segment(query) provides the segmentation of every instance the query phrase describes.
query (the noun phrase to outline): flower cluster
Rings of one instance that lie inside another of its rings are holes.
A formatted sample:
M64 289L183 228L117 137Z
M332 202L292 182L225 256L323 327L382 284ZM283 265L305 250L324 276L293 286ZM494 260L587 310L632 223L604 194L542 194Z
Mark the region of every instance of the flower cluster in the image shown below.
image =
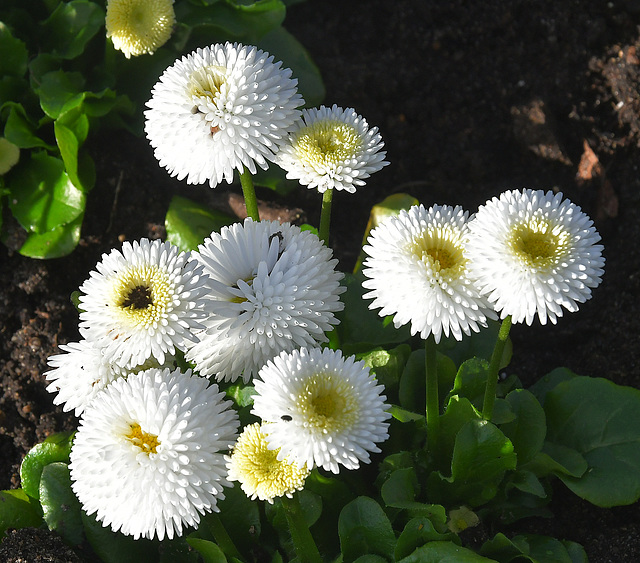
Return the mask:
M564 310L577 311L578 305L591 297L591 290L600 284L604 265L600 238L590 218L561 194L526 189L507 191L483 205L471 219L460 207L434 206L427 210L421 206L415 206L386 221L372 231L363 249L369 257L364 261L364 287L370 290L364 297L374 299L369 308L380 308L380 316L393 314L395 327L411 323L411 332L425 338L432 335L436 342L450 334L457 340L487 324L485 319L510 316L513 322L531 324L536 314L543 325L549 320L554 324Z

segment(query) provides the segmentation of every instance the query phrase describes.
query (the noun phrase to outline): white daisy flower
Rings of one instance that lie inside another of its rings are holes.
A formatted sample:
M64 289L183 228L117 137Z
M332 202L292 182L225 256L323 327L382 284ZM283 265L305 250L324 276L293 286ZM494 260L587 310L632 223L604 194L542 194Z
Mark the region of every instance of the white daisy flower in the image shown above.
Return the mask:
M169 242L142 240L131 243L125 241L121 251L114 249L108 254L103 254L101 261L80 288L80 325L84 338L92 341L102 348L105 360L126 368L141 365L151 358L163 365L166 356L173 356L177 350L185 350L188 343L197 339L191 332L204 328L200 322L205 318L204 301L205 291L203 269L185 253Z
M46 380L52 382L46 388L49 392L58 394L53 398L53 404L62 405L65 412L73 409L75 416L80 416L93 398L115 379L133 373L152 368L173 367L174 360L173 356L166 356L164 365L159 365L155 358L150 358L142 365L129 369L125 369L105 359L102 349L92 342L84 340L58 346L65 353L53 355L48 358L48 364L52 369L44 373Z
M468 248L472 261L472 273L478 280L478 285L503 318L510 314L514 323L524 322L531 325L536 314L543 325L549 320L554 324L563 313L563 308L573 312L578 309L578 305L591 297L591 290L599 285L603 274L604 260L599 236L590 218L577 206L568 200L562 201L563 194L526 189L508 191L482 205L469 226L471 233Z
M340 284L343 274L335 270L337 260L332 258L332 251L319 241L316 235L292 225L246 219L243 224L237 223L212 234L193 256L204 266L209 279L206 331L197 334L199 341L190 348L186 355L187 360L195 363L197 371L203 375L215 375L220 380L234 380L242 375L246 383L269 360L281 352L326 341L325 333L339 322L334 313L344 308L338 296L345 290Z
M468 231L467 223L468 215L460 206L433 206L427 210L420 204L387 219L372 231L363 249L368 256L364 262L363 274L369 278L362 283L370 291L362 297L375 299L368 308L380 308L379 316L393 315L396 328L411 322L411 335L419 333L423 340L432 334L437 344L443 335L451 335L457 340L487 325L486 318L495 318L495 314L484 297L480 295L469 275L469 257L465 247Z
M152 90L152 97L147 103L145 130L159 163L180 180L186 178L188 185L208 182L212 188L224 180L230 184L233 180L234 169L242 172L245 168L255 175L257 165L265 169L300 113L298 109L304 102L297 92L297 80L291 78L292 70L284 68L267 53L254 47L226 43L200 49L184 57L166 70Z
M160 47L166 43L171 36L175 19L173 0L108 0L106 10L106 36L111 39L115 48L123 52L126 58L147 54L152 54Z
M322 193L328 189L345 190L352 193L365 184L364 180L388 164L385 160L386 152L381 150L384 145L377 127L369 128L367 121L350 108L344 110L334 104L331 109L321 106L316 109L305 109L297 123L297 127L289 136L288 142L283 145L278 153L276 163L287 172L286 178L299 180L300 184L305 185L309 188L316 188Z
M233 449L232 455L227 458L228 480L240 482L242 489L251 500L258 499L273 504L274 498L284 496L291 498L296 491L303 489L306 479L311 471L305 467L300 468L286 460L278 460L279 450L269 449L263 429L258 422L245 427Z
M231 485L226 478L225 452L233 445L237 436L238 420L237 415L216 385L208 386L207 380L187 372L151 369L114 381L87 406L73 442L70 458L70 468L73 490L88 515L94 514L103 525L131 536L163 539L182 534L183 526L197 526L202 513L218 510L217 501L224 498L223 487Z
M360 462L369 463L369 452L381 452L376 444L388 439L388 413L382 386L378 384L363 361L356 362L354 356L343 358L341 351L302 348L289 354L284 352L263 367L254 382L256 391L252 413L263 419L262 431L266 434L270 449L279 449L278 459L288 459L299 467L305 466L310 470L316 465L337 474L341 465L348 469L358 469Z

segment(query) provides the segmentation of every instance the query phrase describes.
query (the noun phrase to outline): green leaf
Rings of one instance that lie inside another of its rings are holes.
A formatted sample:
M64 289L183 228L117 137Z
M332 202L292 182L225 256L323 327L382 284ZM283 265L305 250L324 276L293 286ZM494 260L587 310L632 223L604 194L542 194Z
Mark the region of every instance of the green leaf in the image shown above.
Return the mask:
M341 512L338 523L338 530L344 563L348 563L357 559L360 555L369 554L380 555L392 560L395 548L396 540L391 524L379 504L370 498L361 496L346 505Z
M65 256L71 253L76 247L80 239L80 235L83 218L83 214L69 223L53 229L45 233L39 234L33 233L28 235L27 239L19 250L20 254L28 257L40 259L50 259Z
M61 462L68 463L71 446L74 433L70 432L58 433L48 437L45 441L33 447L26 455L20 467L20 476L22 487L25 493L34 499L38 499L40 494L40 481L43 470L46 465L56 462Z
M486 387L488 368L489 366L488 361L482 358L473 357L463 362L458 369L450 396L456 395L467 398L476 405L481 406Z
M282 26L273 29L260 39L259 46L273 55L275 59L283 61L283 66L293 71L293 77L298 80L298 90L304 99L306 107L315 107L321 104L325 97L325 89L321 74L308 52L298 40Z
M39 488L39 496L45 520L49 529L61 535L66 542L72 545L80 545L84 538L80 504L72 489L69 468L66 462L53 462L44 467L41 476Z
M397 561L397 563L495 563L495 560L484 557L466 548L460 546L448 541L434 541L418 548L410 555Z
M227 563L227 559L222 551L217 544L207 540L188 536L187 541L202 557L204 563Z
M21 163L15 167L8 186L11 192L10 207L13 214L23 227L28 231L38 234L45 233L63 225L70 223L82 215L85 207L85 194L74 186L65 170L62 161L43 152L34 152L30 160Z
M446 541L458 544L461 543L456 534L450 532L442 533L438 532L430 519L422 517L423 518L412 518L406 525L398 538L395 553L395 559L398 560L411 555L416 549L430 542L439 541Z
M588 470L579 478L559 474L562 481L577 495L598 506L607 507L631 504L640 498L640 390L615 384L605 379L579 376L559 384L547 394L545 405L549 441L572 448L584 456L589 466Z
M20 149L14 144L9 141L4 137L0 137L0 176L5 174L19 162L20 154ZM4 192L3 186L0 186L0 197Z
M510 440L493 424L484 420L470 420L464 424L456 436L451 465L451 477L444 477L438 472L431 473L427 481L429 500L446 504L457 502L469 505L473 507L483 505L495 496L506 471L516 468L516 457Z
M10 107L5 126L4 135L10 142L22 149L31 148L45 148L49 150L55 150L55 146L48 144L36 134L36 126L28 117L22 105L12 102L8 102L4 107Z
M206 207L188 199L178 196L174 196L171 202L165 218L165 225L167 233L167 240L184 251L194 250L214 231L218 231L224 226L233 224L237 219L226 214Z
M203 39L208 38L206 44L210 44L213 36L216 42L229 41L240 41L246 44L258 44L261 37L271 30L281 25L285 18L286 8L280 0L259 0L249 5L240 4L229 0L217 2L205 7L199 7L184 1L176 5L176 20L191 28L190 43L201 44Z
M398 503L414 501L419 490L418 480L415 473L415 469L413 467L395 470L384 483L381 488L381 494L386 506L395 507Z
M529 389L536 397L542 406L544 407L547 394L559 384L579 376L566 368L562 368L555 369L538 380Z
M220 510L219 516L234 545L243 552L245 558L252 548L259 540L261 532L261 524L258 503L251 501L242 490L238 483L234 483L233 487L224 489L225 498L217 503ZM205 515L203 521L208 520Z
M62 114L80 105L85 97L83 90L85 82L83 75L78 72L65 72L61 70L57 70L48 72L41 77L40 82L34 89L40 97L40 104L42 109L47 115L53 119L57 119Z
M563 474L574 477L580 477L584 474L588 467L587 462L581 454L572 448L550 442L547 439L544 444L542 452L539 453L525 466L538 476L543 477L553 473L557 475Z
M347 289L340 299L345 303L345 309L337 314L341 321L337 328L345 355L370 350L376 347L404 342L410 338L410 333L408 325L395 329L390 317L386 319L380 318L376 313L368 308L369 301L362 298L364 291L362 286L363 276L346 274L342 283Z
M0 52L3 56L0 56L0 76L11 76L20 77L24 76L27 70L28 58L28 51L24 42L13 36L10 29L2 22L0 22Z
M370 368L375 375L376 379L384 386L387 398L397 391L402 373L411 353L411 348L407 344L403 344L390 350L378 349L358 355L357 359L364 361L365 365Z
M532 393L523 389L513 391L507 395L506 400L511 406L512 411L516 414L515 420L500 426L501 431L511 440L518 458L518 465L520 466L532 460L542 449L546 435L546 420L543 408Z
M547 536L528 534L515 536L512 540L500 533L481 546L480 553L494 558L502 563L528 561L534 563L587 563L588 560L582 546L574 542L562 541Z
M102 563L156 563L158 558L157 543L144 538L135 539L131 536L125 535L119 532L113 532L110 528L105 527L93 517L83 512L81 514L85 535L92 548Z
M72 59L82 54L88 41L104 26L105 14L103 10L97 3L84 0L73 0L69 2L61 2L47 20L42 23L42 38L44 49L57 56L67 59Z
M25 493L23 489L14 489L8 490L0 491L0 539L4 536L5 531L10 528L37 527L42 524L42 513L38 501Z

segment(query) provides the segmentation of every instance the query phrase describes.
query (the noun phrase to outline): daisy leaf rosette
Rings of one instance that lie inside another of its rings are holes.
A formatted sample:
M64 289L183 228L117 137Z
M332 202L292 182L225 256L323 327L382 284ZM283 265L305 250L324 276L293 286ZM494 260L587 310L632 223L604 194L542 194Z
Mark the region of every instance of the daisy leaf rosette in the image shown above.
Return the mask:
M258 499L272 504L275 498L285 496L291 498L296 491L303 489L306 479L310 473L309 469L305 467L300 468L286 459L282 460L278 459L279 450L269 449L268 442L260 424L255 423L245 427L233 448L232 454L227 458L228 477L229 481L238 481L246 495L252 500Z
M145 112L145 132L159 162L173 176L190 184L208 183L213 188L224 180L230 184L233 180L234 170L256 173L256 165L265 170L298 117L304 101L297 91L297 80L291 78L292 71L273 59L271 55L256 48L236 43L225 43L199 49L177 61L164 72L154 87Z
M89 278L80 286L79 306L80 310L80 329L84 338L93 342L102 349L105 360L124 368L139 366L153 358L161 365L178 350L185 351L188 344L196 339L193 332L203 328L205 291L203 268L185 252L181 252L172 243L142 239L132 243L124 242L121 250L114 249L108 254L104 254Z
M241 375L246 383L270 359L282 352L327 341L325 333L339 323L335 313L344 307L338 296L346 289L339 284L344 275L335 269L337 262L329 248L322 244L316 235L286 223L246 220L211 234L193 255L202 266L208 277L206 330L196 333L199 341L192 345L185 356L201 375L215 375L218 380L234 381Z
M183 527L197 526L203 513L219 510L216 503L224 498L223 487L231 486L226 477L225 454L236 440L239 423L237 415L216 385L209 385L207 380L187 372L151 369L116 380L94 399L85 410L73 443L70 456L70 471L73 490L88 515L95 514L98 521L115 531L138 538L172 538L183 533Z
M487 318L497 318L486 298L481 295L469 273L470 259L466 247L468 232L468 213L459 206L433 206L427 209L420 204L387 219L372 230L363 249L367 256L363 264L363 273L368 279L361 285L370 291L362 296L366 299L373 299L369 309L379 308L379 316L392 315L395 328L409 323L412 336L419 332L421 339L433 336L437 344L443 336L452 335L457 341L487 325Z
M265 365L254 380L256 392L252 413L263 420L262 428L270 448L279 450L278 459L288 459L299 467L305 467L310 470L315 466L338 474L341 466L350 469L358 469L360 462L369 463L371 454L381 451L377 445L388 438L388 414L383 385L378 384L363 361L355 361L354 355L344 359L340 350L302 348L289 353L284 352Z
M49 383L46 390L57 395L53 399L54 404L63 406L64 412L74 410L74 414L79 417L93 398L114 380L132 373L152 368L174 367L174 356L165 356L165 363L160 366L155 358L150 358L142 365L127 369L120 367L112 362L106 360L101 348L94 343L86 340L59 345L63 353L50 356L47 364L52 368L44 374Z
M549 191L525 189L507 191L481 206L470 225L468 251L472 259L472 274L477 280L477 285L503 318L510 315L514 323L524 322L531 325L536 315L543 326L548 320L555 324L565 309L571 312L577 311L579 304L591 298L592 290L600 284L604 269L603 246L599 244L600 237L591 220L580 208L567 199L563 199L563 194Z
M285 170L287 179L298 179L300 184L323 193L328 189L344 190L351 193L355 192L357 187L365 185L365 179L389 164L385 159L387 152L382 150L384 144L376 126L370 128L366 120L352 108L345 109L334 105L330 108L323 106L312 109L304 109L295 129L281 147L277 157L276 163Z
M105 20L106 36L112 40L115 49L120 50L128 58L145 54L152 54L170 39L176 19L173 6L173 0L108 0L106 8L106 16Z

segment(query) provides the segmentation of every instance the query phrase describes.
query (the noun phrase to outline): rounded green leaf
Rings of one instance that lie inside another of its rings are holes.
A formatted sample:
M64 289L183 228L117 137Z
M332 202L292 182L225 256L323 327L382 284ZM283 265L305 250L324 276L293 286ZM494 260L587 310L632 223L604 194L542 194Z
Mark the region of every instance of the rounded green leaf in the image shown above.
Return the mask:
M3 53L0 57L0 76L5 76L7 75L19 77L23 76L27 72L28 56L28 51L24 42L13 36L9 28L2 22L0 22L0 53Z
M9 102L3 107L10 108L5 126L4 134L7 139L21 149L32 148L46 148L49 150L55 150L55 146L47 143L36 134L36 125L30 120L21 104Z
M398 561L397 563L495 563L495 560L484 557L468 549L447 541L435 541L427 544L417 549L410 555Z
M546 420L544 410L534 395L529 391L522 389L517 389L508 394L506 398L516 416L515 420L501 425L500 429L512 442L518 458L518 465L520 466L532 460L542 449L546 435Z
M29 496L25 493L23 489L15 489L11 490L0 491L0 538L4 536L5 531L10 528L37 527L42 524L42 516L39 504L36 499Z
M188 544L194 548L202 557L203 563L227 563L227 559L222 551L218 546L218 545L208 540L193 537L189 537L187 540Z
M58 462L63 462L68 463L70 454L73 435L72 431L51 435L43 442L33 447L26 455L20 467L20 476L22 487L26 494L36 499L39 498L39 489L41 476L45 466L51 463Z
M80 503L72 490L69 468L66 462L55 462L47 465L43 468L39 488L39 496L45 521L50 530L55 531L63 537L68 544L75 545L82 543L84 537Z
M411 519L406 525L398 539L395 554L396 560L399 560L410 555L418 548L430 542L437 541L450 541L456 543L460 541L454 533L449 532L441 533L436 530L432 521L427 518L421 517Z
M0 175L3 175L19 162L20 155L20 149L14 144L9 141L4 137L0 137Z
M7 184L11 194L9 200L11 212L26 230L38 234L42 234L70 223L82 215L85 207L85 194L73 185L62 161L43 152L32 153L31 159L20 163L13 171Z
M219 211L213 210L191 200L178 196L174 196L165 217L165 225L167 233L167 240L184 251L194 250L214 231L219 231L223 226L233 224L237 219Z
M69 2L60 2L50 17L42 25L42 37L44 48L55 55L68 59L72 59L82 54L88 41L104 26L105 14L103 10L97 3L86 0L73 0Z
M547 394L544 407L547 418L548 441L576 450L587 460L588 468L580 478L560 473L560 478L575 494L601 507L607 507L631 504L640 498L640 389L617 385L606 379L577 376L559 384Z
M83 214L69 223L42 234L30 234L19 250L20 254L33 258L42 259L50 259L65 256L71 253L76 247L80 239L81 227L83 219Z
M367 554L380 555L392 561L396 540L390 521L378 503L369 497L358 497L344 507L340 514L338 525L338 530L344 563L348 563L356 560L359 556Z

